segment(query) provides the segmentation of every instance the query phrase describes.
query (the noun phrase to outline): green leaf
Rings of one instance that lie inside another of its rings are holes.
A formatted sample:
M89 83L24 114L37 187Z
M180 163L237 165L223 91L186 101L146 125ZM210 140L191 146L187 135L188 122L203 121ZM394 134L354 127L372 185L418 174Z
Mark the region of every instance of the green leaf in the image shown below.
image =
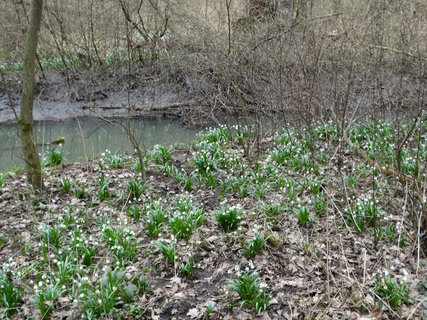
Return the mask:
M132 283L130 283L124 288L124 292L127 298L132 299L134 297L138 290L138 287Z
M126 273L126 271L121 270L123 271L118 271L116 275L118 281L119 279L119 281L122 280Z

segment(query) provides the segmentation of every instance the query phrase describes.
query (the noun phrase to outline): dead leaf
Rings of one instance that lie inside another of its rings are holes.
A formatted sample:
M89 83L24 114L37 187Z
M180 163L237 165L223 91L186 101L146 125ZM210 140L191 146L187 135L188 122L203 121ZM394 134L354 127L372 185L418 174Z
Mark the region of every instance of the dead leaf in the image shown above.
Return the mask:
M269 316L268 312L263 312L261 315L256 318L256 319L265 320L271 320L270 316Z
M193 308L189 310L187 314L188 317L189 315L191 319L198 318L200 314L200 313L197 308Z
M153 294L157 296L157 295L161 295L163 293L163 289L159 287L160 288L156 288L153 292Z
M371 295L367 295L364 299L364 302L369 306L373 306L375 303L373 297Z
M160 316L155 314L156 311L158 311L158 309L152 309L151 314L151 316L152 320L157 320L161 317Z
M281 284L290 286L294 287L305 288L304 281L304 279L302 278L295 278L297 279L287 280L283 280L281 283Z
M185 292L180 292L176 293L173 297L175 299L185 299L187 297L187 293Z
M290 276L293 275L298 272L298 271L297 267L293 264L289 264L286 269L285 272L286 276Z
M362 316L357 318L359 320L375 320L376 318L372 316Z
M177 277L179 276L175 276L171 278L170 279L171 283L173 283L180 284L181 282L181 278Z

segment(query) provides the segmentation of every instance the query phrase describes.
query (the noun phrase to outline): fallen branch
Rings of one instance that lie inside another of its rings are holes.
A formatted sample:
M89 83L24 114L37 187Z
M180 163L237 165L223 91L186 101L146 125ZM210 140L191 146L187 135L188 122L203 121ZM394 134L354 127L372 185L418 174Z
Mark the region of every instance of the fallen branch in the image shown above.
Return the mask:
M134 111L163 111L165 110L178 108L184 106L192 105L196 104L200 102L199 100L188 100L190 101L176 102L157 106L147 107L148 108L132 106L131 109ZM85 105L81 108L84 110L88 110L86 109L93 110L97 109L108 110L116 110L127 109L127 106L114 106L110 105L106 106L105 105L97 106L87 105Z
M417 180L409 177L394 169L386 165L381 165L376 161L369 156L362 148L354 144L350 139L347 134L347 129L344 130L341 123L336 116L334 112L333 115L334 120L337 125L339 130L342 132L344 141L351 147L361 155L371 166L376 166L380 173L398 178L401 183L403 183L415 186L418 197L422 204L426 200L421 190L427 186L423 185L421 189Z
M376 166L380 173L397 178L401 183L414 186L415 190L414 190L422 206L422 214L419 219L418 224L417 236L419 245L418 246L418 250L426 250L427 242L427 238L426 234L427 230L427 215L424 210L424 204L427 200L425 192L426 190L426 180L423 181L421 188L415 177L411 178L392 168L386 165L381 165L375 160L370 158L368 154L360 147L352 143L350 139L347 134L347 129L344 130L342 125L334 111L332 115L336 124L337 124L338 128L342 133L342 137L346 143L350 146L357 152L372 166ZM411 132L421 118L419 115L417 119L412 125ZM406 136L403 141L403 143L409 138Z
M169 109L178 108L184 106L192 105L196 104L200 102L200 100L191 100L187 101L181 102L176 102L168 104L158 106L154 106L149 109L148 111L161 111Z
M373 49L385 50L398 54L402 54L410 57L413 58L421 60L427 60L427 58L422 56L417 56L407 52L400 50L395 49L390 47L375 45L368 45L368 48Z

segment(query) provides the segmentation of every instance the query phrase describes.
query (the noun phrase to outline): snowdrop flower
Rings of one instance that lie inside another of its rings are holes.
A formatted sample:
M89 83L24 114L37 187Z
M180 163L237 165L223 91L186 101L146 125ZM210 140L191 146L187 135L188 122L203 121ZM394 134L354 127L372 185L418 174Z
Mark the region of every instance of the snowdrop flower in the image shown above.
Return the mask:
M256 268L255 267L252 260L249 260L249 267L252 269Z

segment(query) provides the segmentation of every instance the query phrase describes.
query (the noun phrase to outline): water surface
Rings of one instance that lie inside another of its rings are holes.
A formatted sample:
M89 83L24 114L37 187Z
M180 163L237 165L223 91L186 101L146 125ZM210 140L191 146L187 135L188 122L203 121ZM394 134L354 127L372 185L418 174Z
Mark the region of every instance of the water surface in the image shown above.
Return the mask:
M133 148L124 129L116 124L111 124L101 120L92 118L87 119L35 122L35 131L39 152L43 156L48 148L45 144L53 141L60 137L65 137L64 154L67 163L89 158L95 158L107 149L114 153L132 152ZM159 117L154 118L134 119L129 120L123 119L119 121L125 124L129 121L130 126L139 142L149 150L156 144L169 145L180 143L187 144L194 140L199 130L184 128L178 120ZM0 125L0 171L24 164L17 125Z

